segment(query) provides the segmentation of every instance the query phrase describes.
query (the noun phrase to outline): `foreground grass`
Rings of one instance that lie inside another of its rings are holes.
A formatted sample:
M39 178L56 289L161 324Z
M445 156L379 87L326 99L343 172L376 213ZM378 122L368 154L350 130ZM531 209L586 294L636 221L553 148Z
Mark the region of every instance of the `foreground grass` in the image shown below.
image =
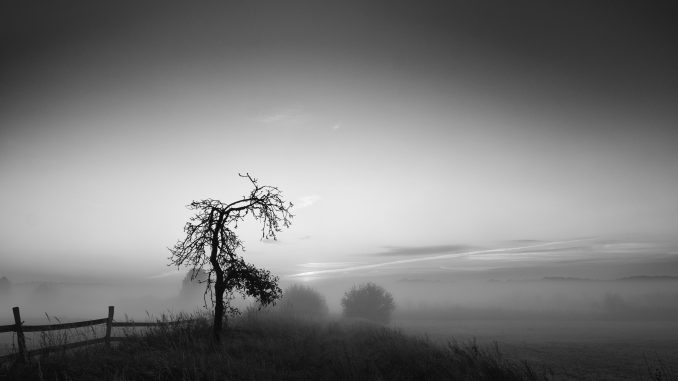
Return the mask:
M451 343L446 347L437 346L425 339L407 336L397 331L365 322L315 322L285 317L275 314L250 313L231 322L231 327L224 332L221 344L212 342L209 321L205 318L172 328L158 328L144 334L130 334L129 339L110 349L100 346L92 347L33 360L30 365L17 365L0 372L0 380L263 380L542 380L548 378L536 372L526 364L503 360L498 350L481 348L473 343L463 344Z

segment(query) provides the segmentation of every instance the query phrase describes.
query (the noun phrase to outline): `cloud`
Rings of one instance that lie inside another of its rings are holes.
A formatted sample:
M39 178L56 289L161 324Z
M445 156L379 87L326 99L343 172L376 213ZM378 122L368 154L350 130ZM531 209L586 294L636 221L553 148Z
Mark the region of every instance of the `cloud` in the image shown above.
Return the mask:
M558 241L539 243L528 245L512 247L504 247L492 249L475 250L425 256L412 257L397 260L350 266L303 272L288 276L294 278L317 277L323 275L327 275L341 273L350 273L363 270L371 270L377 268L407 264L419 262L453 258L468 257L476 258L495 257L491 259L497 259L497 256L503 257L504 255L521 250L552 246L584 241L590 239L575 239L577 240Z
M302 107L289 107L270 112L255 119L257 121L266 125L287 126L297 126L305 123L309 118L309 114L304 111Z
M297 203L295 205L296 207L301 208L310 207L322 198L318 195L309 195L307 196L303 196L299 198Z
M336 268L344 268L350 266L355 266L358 262L311 262L307 263L299 264L298 266L305 268L321 269Z
M388 246L384 248L388 251L371 254L377 256L401 256L424 255L434 254L449 253L464 251L467 251L474 248L472 246L464 245L437 245L435 246L402 247L396 246Z
M337 130L338 130L342 127L342 123L340 122L335 123L332 127L332 130L336 131Z

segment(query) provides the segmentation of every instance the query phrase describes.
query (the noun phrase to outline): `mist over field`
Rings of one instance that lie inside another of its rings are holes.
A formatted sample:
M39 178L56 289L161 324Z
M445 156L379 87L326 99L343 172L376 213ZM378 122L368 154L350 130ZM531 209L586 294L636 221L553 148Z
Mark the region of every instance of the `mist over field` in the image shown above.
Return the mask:
M301 263L294 267L302 272L280 271L280 286L287 290L294 285L309 287L320 294L329 308L329 319L342 319L341 299L354 286L374 282L393 295L396 307L389 326L415 336L423 335L433 342L442 345L452 340L461 342L473 340L483 345L499 345L506 357L513 359L524 359L575 379L597 379L602 375L619 379L643 379L648 362L677 366L673 360L678 351L678 263L669 244L623 243L590 238L563 242L503 242L494 246L455 245L428 247L390 248L360 257L362 262ZM49 278L43 275L4 278L0 300L5 316L0 324L12 324L10 306L20 306L24 324L42 324L85 320L105 317L109 305L115 306L115 321L152 321L168 316L205 312L204 283L186 284L186 268L153 276L121 279L111 276L96 282L74 276ZM232 304L245 311L257 306L253 299L235 298ZM10 334L0 334L3 354L11 352L13 338ZM28 346L39 347L40 335L27 335ZM612 371L601 368L609 363L620 364ZM211 310L212 305L208 295L207 303Z
M675 321L678 317L678 261L670 251L672 246L602 242L593 238L568 242L511 243L498 247L440 247L394 250L362 256L362 262L299 264L296 269L311 270L294 273L279 271L281 288L296 284L305 284L323 294L332 313L341 314L340 299L352 286L369 282L380 283L392 293L398 306L396 316L446 320L475 319L636 320L647 321L664 320ZM153 276L119 279L112 276L95 281L88 278L36 275L6 276L1 297L4 306L20 305L26 317L41 319L45 313L71 319L102 315L109 304L133 319L143 319L149 315L158 316L164 313L192 312L204 308L203 292L206 285L195 282L192 294L185 295L186 268ZM237 298L233 301L242 306L252 305L252 300ZM638 260L638 253L642 251L645 258Z

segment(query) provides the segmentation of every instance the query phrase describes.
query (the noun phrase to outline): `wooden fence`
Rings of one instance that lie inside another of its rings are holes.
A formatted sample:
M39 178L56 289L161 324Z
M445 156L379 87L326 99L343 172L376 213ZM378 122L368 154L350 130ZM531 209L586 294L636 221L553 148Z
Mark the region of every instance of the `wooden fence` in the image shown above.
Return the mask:
M56 324L40 325L23 325L21 319L19 307L13 307L13 314L15 323L10 325L0 325L0 333L7 332L15 332L16 334L18 353L0 355L0 363L4 360L16 358L19 361L28 362L30 357L36 355L46 354L50 352L75 348L83 346L103 343L108 347L112 341L120 341L126 339L126 337L115 337L111 336L112 327L147 327L168 325L172 325L188 321L170 322L113 322L114 306L108 306L108 316L104 318L77 322ZM70 329L98 325L102 325L106 325L105 336L88 340L52 346L31 350L27 350L26 346L24 332L42 332L46 331Z

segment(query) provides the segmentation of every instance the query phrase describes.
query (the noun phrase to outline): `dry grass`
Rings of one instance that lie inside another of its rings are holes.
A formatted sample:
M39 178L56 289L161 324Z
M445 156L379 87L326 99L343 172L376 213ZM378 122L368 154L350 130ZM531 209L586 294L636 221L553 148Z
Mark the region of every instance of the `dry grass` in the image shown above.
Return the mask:
M127 332L127 339L112 348L93 346L34 359L30 365L17 365L0 372L0 380L318 380L546 380L548 376L523 362L506 361L496 348L483 348L474 343L450 343L446 346L438 346L424 338L408 336L398 331L363 321L318 321L296 319L270 312L249 311L242 316L232 320L220 344L211 340L210 321L207 316L191 316L196 319L189 322L187 316L171 317L186 320L186 324L153 328L142 332Z

